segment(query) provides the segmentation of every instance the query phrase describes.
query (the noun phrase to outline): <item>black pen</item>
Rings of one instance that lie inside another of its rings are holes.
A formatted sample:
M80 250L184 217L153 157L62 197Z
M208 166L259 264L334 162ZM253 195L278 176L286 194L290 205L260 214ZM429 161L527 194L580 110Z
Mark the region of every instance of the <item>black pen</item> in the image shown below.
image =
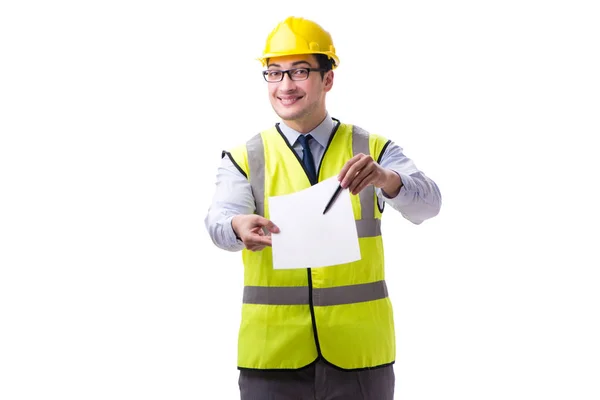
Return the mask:
M324 215L327 211L328 211L335 200L338 196L340 192L341 192L343 188L342 188L341 184L339 184L329 201L326 206L323 212Z

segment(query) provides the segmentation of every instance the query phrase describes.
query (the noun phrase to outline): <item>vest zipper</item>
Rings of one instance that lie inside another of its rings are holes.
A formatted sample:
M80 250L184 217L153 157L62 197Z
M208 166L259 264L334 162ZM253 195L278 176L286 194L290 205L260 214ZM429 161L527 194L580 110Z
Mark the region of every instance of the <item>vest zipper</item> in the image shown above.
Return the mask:
M312 279L311 268L307 268L308 279L309 295L309 307L311 316L313 331L314 338L317 351L318 355L318 358L322 358L322 355L318 335L314 310L313 297L313 288Z

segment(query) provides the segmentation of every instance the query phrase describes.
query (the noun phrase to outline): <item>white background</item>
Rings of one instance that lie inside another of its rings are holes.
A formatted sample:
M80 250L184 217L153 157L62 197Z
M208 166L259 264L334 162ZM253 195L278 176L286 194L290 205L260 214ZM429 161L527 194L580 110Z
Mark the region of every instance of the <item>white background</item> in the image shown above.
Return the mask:
M327 105L332 116L395 140L443 192L443 209L437 217L416 227L388 208L383 223L387 260L387 278L395 311L398 344L396 398L406 400L435 399L600 399L600 261L598 255L599 193L596 139L600 131L599 14L592 1L427 1L388 3L377 1L223 2L122 0L118 1L2 1L0 15L0 399L238 399L236 349L242 286L241 254L217 250L206 233L203 220L211 200L221 150L240 143L276 122L257 61L269 31L289 14L314 19L331 32L341 61Z

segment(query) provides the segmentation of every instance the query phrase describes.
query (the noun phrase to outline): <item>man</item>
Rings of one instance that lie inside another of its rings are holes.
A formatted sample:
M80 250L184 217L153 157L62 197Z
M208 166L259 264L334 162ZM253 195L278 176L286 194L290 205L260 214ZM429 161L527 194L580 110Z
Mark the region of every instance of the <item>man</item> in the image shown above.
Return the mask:
M282 121L251 139L246 144L224 152L217 176L216 192L205 221L206 227L214 243L221 248L231 251L241 251L245 269L241 327L239 333L238 353L239 383L242 400L343 399L392 400L394 391L395 336L392 310L384 279L383 251L380 224L385 202L416 225L438 214L442 197L435 183L423 174L395 143L331 117L326 110L326 95L333 87L335 69L339 62L330 34L314 22L302 18L290 17L278 24L269 36L261 60L271 105ZM344 188L350 190L361 252L361 260L347 264L318 268L274 270L272 266L271 235L279 232L276 222L269 220L269 196L293 193L336 175Z

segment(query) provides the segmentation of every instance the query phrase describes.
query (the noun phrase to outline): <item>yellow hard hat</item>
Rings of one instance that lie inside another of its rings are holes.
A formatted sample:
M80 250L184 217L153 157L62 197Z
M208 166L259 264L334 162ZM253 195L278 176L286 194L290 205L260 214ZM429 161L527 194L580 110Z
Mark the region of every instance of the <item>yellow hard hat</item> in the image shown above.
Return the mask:
M265 66L268 58L291 55L310 54L323 54L334 60L333 69L339 65L339 60L335 52L331 35L315 22L299 17L288 17L277 25L269 35L267 39L263 54L258 60Z

